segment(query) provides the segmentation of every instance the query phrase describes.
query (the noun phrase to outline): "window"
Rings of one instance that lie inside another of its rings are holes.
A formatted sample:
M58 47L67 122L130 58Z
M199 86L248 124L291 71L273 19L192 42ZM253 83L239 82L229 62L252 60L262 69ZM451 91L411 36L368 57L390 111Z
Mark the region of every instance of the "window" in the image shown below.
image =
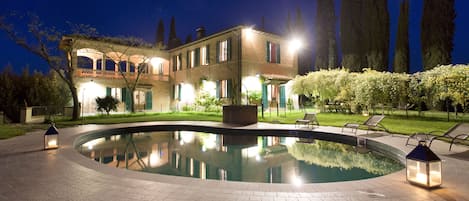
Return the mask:
M197 48L191 51L190 52L190 67L192 68L196 67L200 65L200 48Z
M117 99L117 100L121 100L121 89L119 88L110 88L110 94L106 94L109 95Z
M201 65L209 65L209 46L207 45L208 46L204 46L200 48L200 57Z
M217 62L222 62L230 60L231 55L231 39L227 39L227 40L217 42Z
M220 80L218 81L217 82L216 90L217 92L216 97L219 98L229 98L231 95L231 80Z
M195 50L191 50L193 51L190 51L190 66L191 68L195 67Z
M163 63L158 63L157 66L154 67L154 74L163 75Z
M173 56L172 63L173 67L173 71L177 71L181 70L181 54Z
M266 46L266 61L270 63L280 63L280 44L276 43L273 43L269 41L267 41Z
M174 85L174 93L173 95L175 100L181 100L181 84L176 84L178 85Z

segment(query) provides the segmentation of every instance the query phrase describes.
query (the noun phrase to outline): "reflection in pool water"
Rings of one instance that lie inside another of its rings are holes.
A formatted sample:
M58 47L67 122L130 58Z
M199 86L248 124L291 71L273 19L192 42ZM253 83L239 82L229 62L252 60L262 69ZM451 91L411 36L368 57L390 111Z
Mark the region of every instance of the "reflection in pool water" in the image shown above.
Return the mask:
M222 135L189 131L160 131L156 132L138 133L123 135L115 135L96 139L86 142L77 148L84 155L109 166L162 174L209 179L239 181L271 183L291 183L296 184L329 182L354 180L375 177L391 173L403 168L402 164L376 153L361 149L348 145L326 141L289 137L242 135Z

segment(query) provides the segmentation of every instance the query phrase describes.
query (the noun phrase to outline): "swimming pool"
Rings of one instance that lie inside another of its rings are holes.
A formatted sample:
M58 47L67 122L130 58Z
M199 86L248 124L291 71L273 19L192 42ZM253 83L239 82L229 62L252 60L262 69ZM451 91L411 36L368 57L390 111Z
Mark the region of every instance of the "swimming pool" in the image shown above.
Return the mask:
M290 131L283 135L265 135L269 132L244 131L236 134L217 130L219 134L204 132L200 129L186 130L170 130L149 131L149 129L140 129L138 133L134 129L89 136L78 143L75 147L83 155L103 164L114 167L147 172L204 179L269 183L291 183L295 184L308 183L318 183L357 180L381 176L403 169L402 163L383 153L372 151L368 149L330 141L314 139L310 136L298 137L298 133Z

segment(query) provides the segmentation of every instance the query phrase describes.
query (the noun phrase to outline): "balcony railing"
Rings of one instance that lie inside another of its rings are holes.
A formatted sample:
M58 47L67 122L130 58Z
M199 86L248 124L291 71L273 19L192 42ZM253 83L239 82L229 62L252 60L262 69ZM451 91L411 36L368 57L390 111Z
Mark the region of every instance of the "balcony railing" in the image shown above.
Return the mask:
M76 76L80 77L91 78L97 78L118 79L123 79L122 75L120 72L110 71L94 70L90 69L82 69L78 68L76 71ZM169 76L167 75L142 73L140 76L140 80L145 80L164 81L169 81ZM125 72L124 75L129 79L136 79L137 75L137 73L131 72Z

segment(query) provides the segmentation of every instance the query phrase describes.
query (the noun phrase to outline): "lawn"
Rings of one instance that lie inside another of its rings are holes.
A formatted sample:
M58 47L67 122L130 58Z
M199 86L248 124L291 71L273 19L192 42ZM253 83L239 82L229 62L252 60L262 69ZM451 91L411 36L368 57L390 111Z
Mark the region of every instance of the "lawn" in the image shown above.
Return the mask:
M187 121L222 121L222 113L188 112L175 112L173 113L151 113L119 114L107 116L101 115L86 117L77 121L71 121L67 119L56 119L56 127L61 128L84 124L108 124L153 121L176 121L180 120ZM381 122L390 132L404 134L408 135L417 132L445 131L458 122L461 121L469 122L469 115L463 116L459 115L456 121L455 115L451 116L451 121L447 121L446 113L442 112L426 112L423 117L418 117L414 111L407 117L404 111L394 111L394 112L386 114L386 118ZM338 113L318 113L317 117L321 126L333 126L340 127L349 122L364 122L368 117L361 115L354 115ZM294 124L296 120L303 117L304 111L285 111L279 112L277 117L277 112L264 113L264 119L259 112L259 121L264 122L276 122L284 124ZM33 130L40 129L46 129L48 125L44 124L29 125L15 124L9 125L0 125L0 139L5 139L20 135Z

